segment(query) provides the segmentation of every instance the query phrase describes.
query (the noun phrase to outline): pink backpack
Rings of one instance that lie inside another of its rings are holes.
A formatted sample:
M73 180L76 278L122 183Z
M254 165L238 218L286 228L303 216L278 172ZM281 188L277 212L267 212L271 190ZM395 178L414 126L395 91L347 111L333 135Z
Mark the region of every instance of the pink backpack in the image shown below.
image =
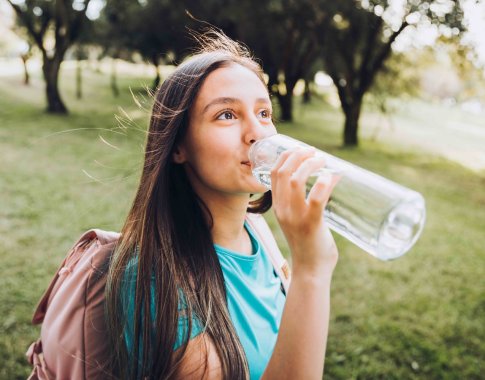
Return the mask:
M119 237L118 233L93 229L83 234L67 255L40 301L32 319L33 324L42 324L40 338L31 344L26 354L33 367L29 380L43 380L58 379L62 380L93 379L109 379L108 367L109 361L107 331L104 316L104 292L109 261ZM246 220L256 234L268 253L276 272L280 276L284 289L288 289L290 277L289 267L279 250L270 229L261 215L248 214Z

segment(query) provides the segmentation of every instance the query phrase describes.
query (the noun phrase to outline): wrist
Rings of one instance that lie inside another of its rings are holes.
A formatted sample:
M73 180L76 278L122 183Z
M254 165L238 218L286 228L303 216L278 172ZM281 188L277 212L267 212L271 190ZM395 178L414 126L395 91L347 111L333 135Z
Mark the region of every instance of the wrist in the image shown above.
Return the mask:
M317 287L330 285L333 273L334 266L326 265L319 265L311 267L294 263L293 262L292 271L292 283L296 281L300 281Z
M321 278L326 277L331 277L338 261L338 252L334 244L332 251L331 250L316 252L311 252L308 248L301 251L291 250L292 264L292 270L293 274L296 272L300 272L305 276L312 276Z

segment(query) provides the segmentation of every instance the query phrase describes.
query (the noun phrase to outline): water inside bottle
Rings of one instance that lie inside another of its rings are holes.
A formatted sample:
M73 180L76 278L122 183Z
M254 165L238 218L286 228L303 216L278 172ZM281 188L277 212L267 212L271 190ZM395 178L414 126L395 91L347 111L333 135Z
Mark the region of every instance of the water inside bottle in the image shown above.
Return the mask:
M321 176L326 176L339 175L340 171L328 168L323 168L311 174L306 183L307 196L317 179ZM271 188L271 169L263 167L258 168L254 168L252 171L253 174L259 182L265 186L269 191Z

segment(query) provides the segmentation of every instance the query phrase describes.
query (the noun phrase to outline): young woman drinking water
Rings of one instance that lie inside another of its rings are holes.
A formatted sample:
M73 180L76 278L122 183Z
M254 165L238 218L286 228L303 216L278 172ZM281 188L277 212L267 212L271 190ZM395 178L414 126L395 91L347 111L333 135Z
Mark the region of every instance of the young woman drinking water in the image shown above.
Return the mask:
M143 170L135 199L124 226L110 269L107 291L108 315L119 378L296 379L322 379L329 318L331 276L339 256L334 241L321 215L335 184L319 179L306 197L305 183L310 174L325 163L313 156L314 151L302 149L284 152L271 173L272 193L253 178L247 152L256 140L277 133L272 120L272 106L261 68L243 47L219 33L199 37L201 50L184 62L163 82L156 95L148 132ZM290 249L292 260L292 281L286 296L262 245L245 221L247 213L264 213L272 206ZM251 194L264 193L258 200L251 200Z

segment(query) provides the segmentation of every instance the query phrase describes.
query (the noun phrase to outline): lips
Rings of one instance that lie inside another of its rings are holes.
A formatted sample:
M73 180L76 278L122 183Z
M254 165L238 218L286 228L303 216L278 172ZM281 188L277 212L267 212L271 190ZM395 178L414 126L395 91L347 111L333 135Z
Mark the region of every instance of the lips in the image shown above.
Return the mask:
M249 166L251 166L251 165L250 161L244 161L242 162L241 163L241 164Z

